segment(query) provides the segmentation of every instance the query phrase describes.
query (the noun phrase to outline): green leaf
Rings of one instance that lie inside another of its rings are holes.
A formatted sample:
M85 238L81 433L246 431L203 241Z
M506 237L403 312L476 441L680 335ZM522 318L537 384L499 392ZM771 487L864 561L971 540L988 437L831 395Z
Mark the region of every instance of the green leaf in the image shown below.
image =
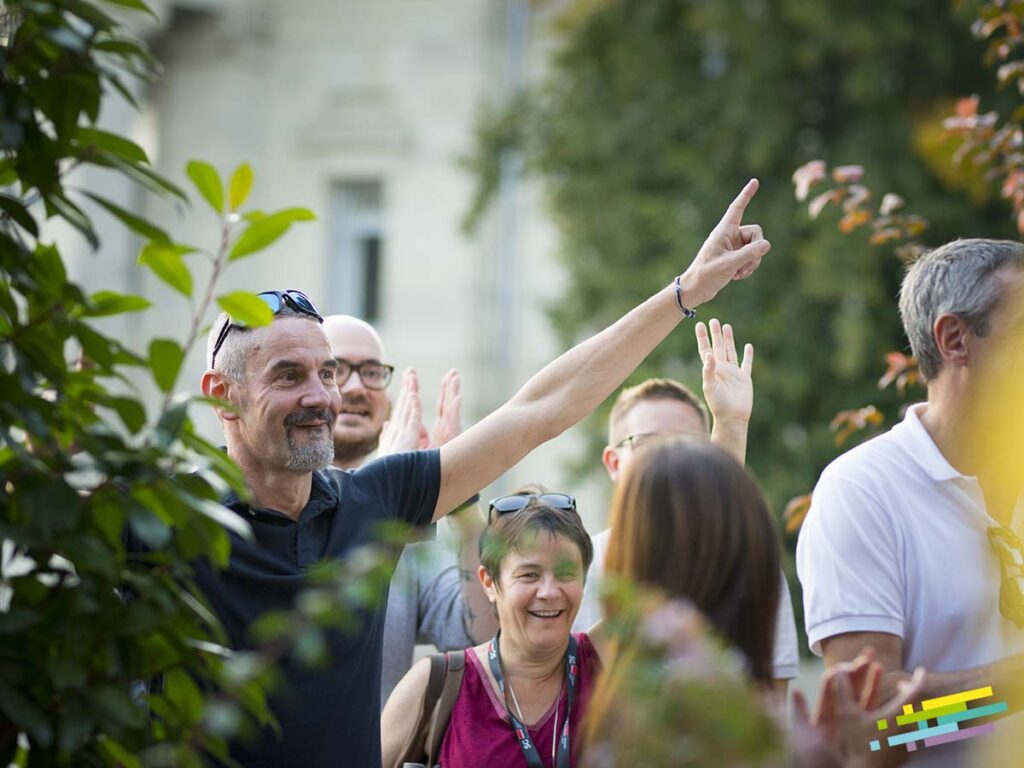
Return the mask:
M222 182L216 170L208 163L193 160L187 164L187 174L203 197L218 214L222 214L224 206Z
M104 2L126 8L142 11L157 19L158 17L150 7L146 3L141 0L102 0Z
M85 127L80 127L78 131L77 142L83 149L98 148L130 162L149 163L148 158L144 150L132 141L119 135L98 129Z
M99 745L111 762L107 763L112 768L142 768L142 764L138 758L126 748L109 738L105 736L97 740Z
M53 742L53 730L44 712L30 699L21 692L0 680L0 712L5 713L11 722L24 729L39 746L46 748Z
M156 426L156 434L157 442L165 448L178 438L186 422L188 398L182 398L173 403L161 416Z
M143 405L138 401L128 397L114 397L107 400L107 405L116 411L122 422L131 433L136 433L145 425L146 417L146 413Z
M170 239L166 232L137 215L132 213L108 200L92 193L85 191L86 195L124 223L128 228L145 237L164 245L170 245Z
M86 310L84 314L91 317L99 317L139 311L149 308L152 303L142 297L126 294L122 294L111 291L100 291L93 294L90 298L90 305Z
M293 208L276 212L252 222L246 230L239 236L230 253L229 260L234 260L251 254L264 249L281 237L295 221L309 221L315 219L315 215L307 209Z
M181 188L155 171L146 164L130 162L118 157L108 155L101 158L94 158L90 162L103 167L111 167L120 171L135 181L156 194L170 193L184 202L188 202L188 197Z
M184 351L176 341L169 339L154 339L149 346L149 364L155 381L160 389L164 392L168 392L172 389L180 371L184 358Z
M153 511L140 503L133 501L129 506L129 527L147 547L156 550L162 549L170 541L172 533L171 529L163 519ZM143 496L138 491L135 496Z
M80 208L62 195L54 194L45 198L48 214L52 215L51 211L56 213L82 234L93 249L99 248L99 241L90 220Z
M243 163L236 168L231 177L229 185L229 206L231 211L237 211L249 196L253 181L253 173L251 168L248 163Z
M34 237L38 237L38 228L34 218L20 201L6 195L0 195L0 207L4 214L28 232Z
M229 315L234 322L248 326L262 326L270 324L273 320L274 314L268 304L254 294L247 292L234 292L218 297L217 302L221 309Z
M187 672L179 668L168 671L165 676L165 695L186 718L188 722L197 722L201 716L203 704L203 696L195 682Z
M142 249L138 258L139 263L146 266L159 278L168 285L187 297L191 296L193 286L190 272L182 257L193 250L185 246L175 245L166 245L154 242L148 242Z

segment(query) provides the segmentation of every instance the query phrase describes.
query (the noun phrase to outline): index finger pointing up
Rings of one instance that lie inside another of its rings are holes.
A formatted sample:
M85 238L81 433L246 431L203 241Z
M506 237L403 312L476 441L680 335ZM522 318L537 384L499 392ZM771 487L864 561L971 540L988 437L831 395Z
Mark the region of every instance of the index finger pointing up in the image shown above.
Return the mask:
M728 208L721 220L721 224L737 226L741 225L744 213L747 206L759 188L759 181L756 179L751 179L744 187Z

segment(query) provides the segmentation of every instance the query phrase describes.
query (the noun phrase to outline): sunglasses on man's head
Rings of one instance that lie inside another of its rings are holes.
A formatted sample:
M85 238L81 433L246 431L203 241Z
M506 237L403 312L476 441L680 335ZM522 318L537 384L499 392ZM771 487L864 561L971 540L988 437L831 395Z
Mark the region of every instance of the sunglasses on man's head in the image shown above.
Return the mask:
M488 520L492 520L494 517L517 512L534 503L541 504L561 510L576 511L576 502L573 496L562 493L545 493L541 494L519 494L497 497L489 502Z
M256 295L269 306L275 316L281 313L286 306L292 310L315 318L318 322L323 323L324 319L308 296L296 289L288 289L284 291L264 291ZM215 342L211 355L211 368L215 367L216 356L223 345L232 327L244 328L246 324L228 316Z

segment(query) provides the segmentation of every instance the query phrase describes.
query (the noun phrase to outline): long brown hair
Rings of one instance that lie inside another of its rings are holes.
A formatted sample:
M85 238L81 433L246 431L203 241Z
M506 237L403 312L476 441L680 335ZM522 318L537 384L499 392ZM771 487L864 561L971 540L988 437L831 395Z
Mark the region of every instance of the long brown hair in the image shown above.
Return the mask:
M642 587L653 588L668 596L688 599L703 613L721 637L744 653L752 679L762 683L771 682L775 626L781 583L779 538L764 499L753 477L728 453L708 442L676 439L643 450L618 487L612 503L610 540L604 572ZM606 617L613 620L626 609L611 594L603 598Z

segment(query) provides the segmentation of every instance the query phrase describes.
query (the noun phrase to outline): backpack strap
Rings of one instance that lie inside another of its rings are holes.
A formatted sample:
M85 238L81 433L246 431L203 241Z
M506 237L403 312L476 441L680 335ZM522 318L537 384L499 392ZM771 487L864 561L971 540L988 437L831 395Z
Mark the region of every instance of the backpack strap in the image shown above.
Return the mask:
M422 761L422 756L426 754L427 741L436 707L444 691L447 673L447 661L444 654L437 653L430 656L430 670L428 684L420 707L415 726L410 733L393 768L400 768L408 762L416 763Z
M428 760L426 765L431 766L437 765L441 748L441 743L446 732L455 703L459 695L464 671L467 650L449 652L443 655L447 663L447 667L442 691L436 703L424 747Z

